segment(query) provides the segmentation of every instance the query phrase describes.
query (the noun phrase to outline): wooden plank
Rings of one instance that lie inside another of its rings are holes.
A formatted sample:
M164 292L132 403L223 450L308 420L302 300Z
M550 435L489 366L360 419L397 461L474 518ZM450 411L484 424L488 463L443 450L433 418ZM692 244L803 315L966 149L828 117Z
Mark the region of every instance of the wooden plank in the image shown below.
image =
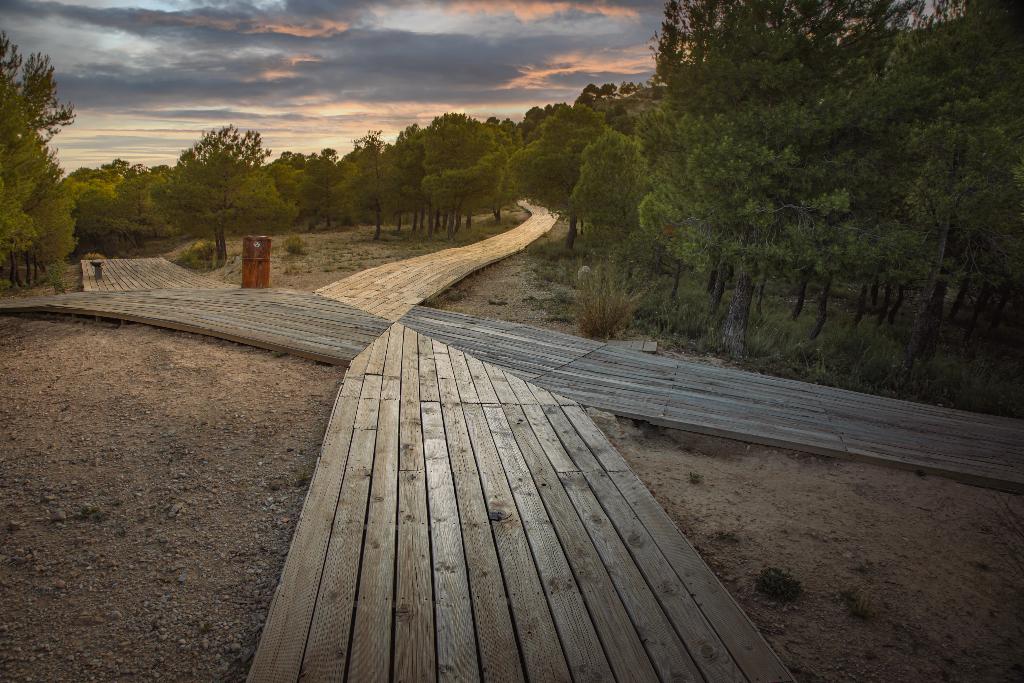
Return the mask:
M481 489L480 478L471 446L462 406L457 403L442 403L445 433L458 502L463 541L465 548L475 624L484 680L523 680L518 651L508 646L513 625L496 551L488 520L488 513Z
M658 680L657 675L623 604L596 550L580 520L548 456L523 412L523 407L507 405L504 409L514 435L550 517L559 540L571 565L595 628L600 637L613 672L619 680Z
M399 400L381 398L380 403L365 535L363 542L358 597L351 647L351 659L348 676L353 680L383 682L390 679L396 555L396 528L398 497Z
M423 402L421 407L428 492L435 600L437 669L439 681L471 681L479 678L479 671L473 615L457 499L452 475L441 405L436 402Z
M703 677L665 614L647 582L601 507L582 472L567 472L559 475L562 482L615 585L657 672L662 680L679 681L702 681Z
M365 376L357 410L352 440L336 513L330 535L315 607L304 654L301 675L308 680L340 679L344 675L349 659L349 647L339 647L338 643L348 643L351 632L358 579L376 439L381 385L380 376Z
M576 681L610 681L615 680L570 567L511 428L504 410L498 406L485 406L484 412L498 452L505 470L536 564L561 641L566 660Z
M528 679L542 681L570 681L571 679L521 518L481 405L464 405L463 409L486 501L486 506L511 608Z

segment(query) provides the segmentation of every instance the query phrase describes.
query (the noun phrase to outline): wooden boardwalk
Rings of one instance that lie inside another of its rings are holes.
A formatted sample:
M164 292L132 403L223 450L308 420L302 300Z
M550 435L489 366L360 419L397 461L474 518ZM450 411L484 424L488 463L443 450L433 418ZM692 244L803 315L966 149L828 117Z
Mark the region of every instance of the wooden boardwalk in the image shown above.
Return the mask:
M397 320L413 306L444 290L475 271L521 250L550 230L557 219L543 208L528 206L533 215L517 227L495 236L469 245L445 250L383 265L360 272L317 290L318 294L341 301L390 320Z
M83 291L120 291L179 288L206 289L237 288L236 286L196 274L172 263L164 258L142 258L138 259L102 259L102 279L95 279L92 261L81 260Z
M313 479L249 676L252 682L331 681L775 681L793 678L659 505L577 403L560 397L396 323L351 363L338 396Z
M342 303L311 294L286 290L224 288L220 289L166 289L127 291L84 292L55 296L12 299L0 302L0 313L55 313L123 320L211 336L266 349L285 352L322 362L345 366L386 328L389 322Z
M402 320L409 327L501 367L544 388L616 414L684 430L832 456L851 458L951 477L965 482L1011 491L1024 491L1024 422L881 397L731 369L648 354L595 341L512 323L484 319L416 306Z

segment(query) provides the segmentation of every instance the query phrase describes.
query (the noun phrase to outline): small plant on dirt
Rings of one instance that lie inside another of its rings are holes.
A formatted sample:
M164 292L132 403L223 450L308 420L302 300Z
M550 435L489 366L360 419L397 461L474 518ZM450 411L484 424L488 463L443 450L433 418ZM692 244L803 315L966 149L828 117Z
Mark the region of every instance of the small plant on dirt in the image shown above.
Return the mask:
M691 484L697 485L701 484L704 480L703 475L699 473L690 471L688 477Z
M841 595L846 606L850 614L855 617L864 620L872 619L876 614L870 595L862 590L858 590L844 591Z
M47 282L53 289L56 294L61 294L67 292L67 284L65 278L64 264L59 262L55 262L46 269L46 278Z
M489 298L487 304L495 306L503 306L508 305L508 301L502 298Z
M292 235L287 238L284 245L287 253L291 255L302 255L306 253L306 246L304 241L299 235Z
M177 260L177 264L197 270L207 270L213 267L216 250L215 244L209 240L201 239L191 244L182 251Z
M755 586L757 591L772 599L784 602L790 602L796 600L802 592L802 583L786 570L775 567L767 567L758 574Z
M81 507L75 515L78 519L96 522L101 522L105 519L107 515L100 507L93 505L87 505Z
M316 468L316 459L314 458L300 465L293 477L293 485L297 488L301 488L307 486L311 481Z
M591 271L581 283L576 297L577 323L580 330L586 337L606 339L613 337L627 328L631 322L639 302L639 296L620 275L608 266L602 265Z

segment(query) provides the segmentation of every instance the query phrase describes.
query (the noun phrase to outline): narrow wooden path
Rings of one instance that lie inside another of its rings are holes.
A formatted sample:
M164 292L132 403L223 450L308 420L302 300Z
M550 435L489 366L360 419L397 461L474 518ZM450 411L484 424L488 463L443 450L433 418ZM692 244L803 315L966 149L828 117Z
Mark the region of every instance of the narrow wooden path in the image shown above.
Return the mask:
M674 524L579 405L396 323L351 363L338 396L312 483L248 678L252 682L313 681L789 681L788 672Z
M645 353L600 342L522 325L416 306L401 320L410 327L545 388L616 414L684 430L832 456L845 457L946 476L966 482L1011 491L1024 491L1024 422L892 399Z
M223 288L219 289L172 289L84 292L47 297L18 298L0 301L0 313L55 313L130 321L220 338L261 348L284 352L327 363L345 366L386 328L389 322L342 303L311 294L286 290Z
M138 259L104 259L100 261L102 265L102 277L97 280L91 260L81 260L83 291L120 291L179 288L206 289L236 288L236 286L196 274L172 263L164 258L142 258Z
M445 250L379 266L355 274L317 290L318 294L341 301L390 320L397 320L413 306L444 290L475 271L521 250L550 230L557 220L554 216L542 208L525 205L533 215L517 227L495 236L469 245Z

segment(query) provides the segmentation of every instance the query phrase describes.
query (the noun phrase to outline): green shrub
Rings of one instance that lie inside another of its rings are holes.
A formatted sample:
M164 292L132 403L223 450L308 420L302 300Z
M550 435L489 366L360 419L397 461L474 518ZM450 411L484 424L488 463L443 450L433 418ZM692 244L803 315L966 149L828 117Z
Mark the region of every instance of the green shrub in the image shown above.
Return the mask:
M285 241L284 246L287 253L291 255L301 255L306 253L306 246L302 238L297 235L291 235Z
M67 292L67 284L65 278L65 265L60 262L56 262L49 265L46 270L46 280L49 285L53 287L55 293L59 294Z
M606 339L614 336L626 329L631 322L640 298L637 292L633 291L628 282L609 266L600 265L585 276L580 283L576 298L577 324L582 334L588 337Z
M4 292L11 287L11 281L7 279L0 278L0 293Z
M105 260L107 257L101 253L97 252L88 252L81 257L81 260L87 261L98 260Z
M757 591L775 600L786 602L790 602L798 598L802 591L802 586L799 580L792 576L788 571L774 567L767 567L758 575L755 586Z
M873 602L869 594L861 590L853 590L851 591L844 591L841 596L851 616L864 620L868 620L874 617L876 613Z
M184 249L179 256L176 261L180 265L197 270L205 270L213 267L216 250L216 246L211 240L201 239L193 243Z

